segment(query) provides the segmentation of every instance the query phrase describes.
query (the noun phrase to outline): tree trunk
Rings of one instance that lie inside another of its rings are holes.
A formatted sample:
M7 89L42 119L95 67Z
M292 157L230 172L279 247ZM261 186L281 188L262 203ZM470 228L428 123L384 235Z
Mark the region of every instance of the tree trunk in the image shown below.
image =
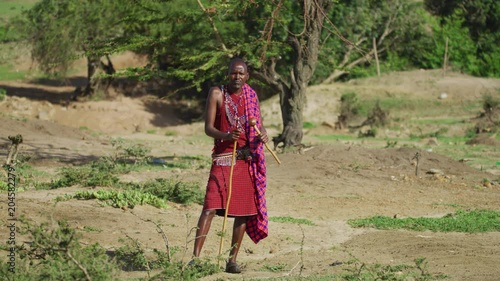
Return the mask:
M84 93L85 96L89 96L93 94L95 90L94 83L94 77L96 73L100 63L100 58L98 57L87 57L87 84L85 88Z
M281 134L273 139L275 149L279 143L283 143L285 147L300 145L303 137L303 111L306 101L305 95L306 93L305 89L291 88L293 89L286 89L280 93L280 102L283 124L283 130Z
M116 71L109 57L110 56L106 56L107 64L102 62L100 57L87 57L87 84L83 95L89 96L95 93L99 89L106 91L111 84L112 80L112 77L106 77L102 79L97 76L99 69L107 75L113 75Z
M294 65L290 77L290 86L289 90L280 92L280 100L283 122L283 130L280 136L273 140L276 146L279 142L283 142L285 147L300 145L303 137L303 110L306 105L306 95L307 87L314 73L317 64L320 47L321 34L324 20L328 10L331 6L331 2L326 0L308 1L306 0L301 3L304 14L304 28L302 33L288 37L288 42L294 51Z
M303 137L303 111L306 105L306 95L307 87L314 73L317 64L323 23L328 11L331 7L333 1L327 0L316 0L314 1L304 0L300 2L304 17L303 20L303 30L299 33L295 34L291 31L287 43L293 48L293 62L289 78L285 78L279 75L275 69L277 58L273 57L264 63L259 71L253 71L253 77L265 83L279 93L280 97L280 104L283 123L283 132L278 136L273 138L274 146L283 143L285 148L300 145Z

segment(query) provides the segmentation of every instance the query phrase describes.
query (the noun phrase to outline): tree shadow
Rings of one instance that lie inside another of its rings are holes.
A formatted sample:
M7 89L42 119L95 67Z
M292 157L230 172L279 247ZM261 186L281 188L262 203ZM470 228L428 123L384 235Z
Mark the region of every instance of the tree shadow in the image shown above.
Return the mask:
M82 76L73 76L75 77L70 77L58 79L40 78L35 79L28 81L28 84L39 85L54 87L85 87L87 84L88 80L86 77Z
M0 88L6 89L8 97L9 96L23 97L32 100L43 101L47 101L54 104L62 104L66 102L70 98L74 91L75 90L61 91L52 91L48 89L44 89L43 87L35 87L12 85L0 83Z
M175 98L170 97L170 93L175 87L168 82L156 81L140 81L135 79L119 78L115 78L105 90L104 99L112 100L119 96L123 96L135 99L150 96L151 98L143 99L145 110L155 115L151 125L159 127L175 126L189 123L196 121L201 120L203 113L203 104L198 100ZM44 78L32 80L24 83L18 83L0 82L0 87L6 90L8 96L22 97L35 101L46 101L53 104L66 105L74 101L85 101L90 97L77 96L78 89L83 89L87 83L87 77L78 76L61 79L50 79Z

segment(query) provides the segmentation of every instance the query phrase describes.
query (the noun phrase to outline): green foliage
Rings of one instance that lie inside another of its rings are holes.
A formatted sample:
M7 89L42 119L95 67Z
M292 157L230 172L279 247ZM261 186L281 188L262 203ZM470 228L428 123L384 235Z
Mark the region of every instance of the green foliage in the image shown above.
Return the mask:
M114 254L118 263L122 268L122 270L129 271L140 271L149 270L154 267L152 266L154 262L149 260L145 255L145 251L140 245L138 241L131 241L134 243L128 243L122 239L119 241L124 245L120 247L116 250Z
M32 56L39 64L43 72L50 74L65 74L72 62L82 56L98 58L105 54L101 52L96 52L96 46L106 43L109 39L121 36L127 27L120 18L124 16L124 11L133 10L134 6L128 7L119 2L101 0L81 2L77 0L63 1L43 0L37 2L32 8L24 12L24 29L32 48Z
M12 273L8 271L8 264L0 258L1 263L0 268L0 276L7 276L19 281L42 280L117 280L117 266L106 254L106 250L97 244L84 247L79 243L80 235L64 221L59 221L55 226L48 223L34 224L22 218L20 228L20 233L26 235L30 242L17 247L16 272Z
M441 274L434 274L429 272L427 259L422 257L414 259L414 265L402 264L393 265L371 264L363 262L354 257L343 265L343 272L337 274L302 276L286 276L275 278L266 278L265 280L270 280L293 281L297 280L312 281L329 281L334 280L338 281L359 280L367 281L372 280L381 280L404 281L411 280L420 281L441 280L449 278L445 275ZM278 272L284 269L286 265L282 264L274 265L266 265L262 268L274 272ZM265 279L253 279L256 280L263 280Z
M118 184L119 180L115 173L115 167L113 163L102 158L93 162L90 166L72 167L63 167L59 174L59 178L49 184L50 188L58 188L76 185L87 186L114 186Z
M193 203L202 204L204 199L204 192L200 188L198 184L193 182L193 183L177 181L173 179L159 178L152 180L141 183L132 183L127 186L133 190L139 190L139 191L152 194L160 198L171 201L177 203L185 204L189 204Z
M45 172L39 171L29 164L31 157L29 154L19 153L16 160L15 171L16 178L15 179L16 187L16 191L23 191L27 190L34 189L46 188L47 184L43 183L43 179L50 178L49 174ZM7 173L0 175L0 181L7 183ZM0 191L7 190L7 185L0 184Z
M192 281L199 280L204 277L215 274L220 272L220 269L218 265L207 259L196 259L193 265L186 265L180 262L171 262L165 261L160 265L162 269L161 273L151 278L151 280L181 280Z
M133 208L137 205L144 205L148 204L155 207L160 208L166 208L167 205L163 199L157 196L147 192L143 192L136 190L126 190L122 191L110 190L99 190L95 191L80 191L71 196L71 198L86 200L97 199L104 202L104 204L114 207L119 208L127 207L128 208Z
M315 126L317 125L311 122L304 122L303 124L303 128L305 129L309 129L317 127Z
M482 106L485 113L485 115L489 116L490 117L494 117L491 115L494 115L496 111L500 111L500 98L496 97L493 96L489 94L486 94L482 96Z
M440 274L433 274L428 271L428 263L425 258L418 258L414 260L415 265L408 265L404 264L396 265L388 265L374 264L372 265L361 262L357 259L349 260L349 267L346 269L347 273L340 274L340 280L401 280L399 281L408 280L422 280L420 281L446 279L447 276Z
M500 58L500 48L498 43L500 39L500 35L498 27L500 24L500 2L493 0L478 0L466 1L462 0L436 1L426 0L424 3L427 10L441 19L440 23L443 29L451 29L451 36L464 41L456 43L463 44L465 48L472 50L471 42L475 46L474 53L463 54L467 56L461 59L465 61L470 61L475 64L471 67L462 68L469 73L484 76L500 77L500 65L497 63ZM456 36L459 28L462 30L459 37ZM460 60L461 58L456 57L454 58ZM449 28L450 25L454 27Z
M146 163L149 159L148 155L151 151L150 147L140 144L132 144L126 143L124 139L121 138L111 139L111 143L115 150L115 154L113 157L113 162L125 162L129 160L133 160L135 164L142 163Z
M4 101L7 95L7 91L5 89L1 88L0 89L0 102Z
M446 42L448 39L448 56L450 65L458 70L477 75L480 75L480 63L477 58L476 54L477 50L477 44L470 38L468 29L462 26L463 21L457 15L449 18L445 19L444 24L438 25L435 21L433 26L434 40L434 47L431 49L424 49L424 55L423 66L427 68L438 68L442 67L444 54L445 54Z
M417 130L418 128L420 131L418 135L414 134L410 134L410 139L416 139L431 138L435 138L439 139L443 137L448 131L448 128L444 127L439 128L437 131L430 132L426 133L423 133L421 129L418 126Z
M366 219L349 220L348 223L354 227L374 227L380 229L405 229L417 231L423 231L428 230L438 232L465 232L472 233L494 231L500 231L500 211L488 210L481 210L465 211L459 210L454 214L449 214L441 218L410 218L396 219L391 217L377 216Z
M282 263L273 265L267 264L263 265L263 270L266 270L272 272L278 272L282 271L286 268L287 264L283 264Z
M290 217L286 216L288 217L273 217L269 218L270 221L282 223L289 223L298 224L311 225L311 226L315 225L314 222L311 221L307 219L297 218Z
M406 69L419 62L418 45L421 41L428 40L431 36L426 32L424 19L421 15L423 11L422 4L417 1L371 1L363 0L347 1L343 0L337 2L331 10L329 18L335 29L328 25L323 35L325 41L321 50L317 71L314 78L313 83L317 83L322 81L336 70L343 70L347 72L344 79L349 79L376 75L376 67L373 55L367 55L373 48L373 41L374 37L378 43L379 58L381 67L381 71L385 71Z
M399 141L395 141L387 140L387 142L385 148L392 148L396 147L396 146L398 142Z
M357 94L354 92L346 92L341 95L340 102L341 102L340 109L340 114L341 116L345 116L347 120L348 120L356 116L360 113L361 105L358 98Z

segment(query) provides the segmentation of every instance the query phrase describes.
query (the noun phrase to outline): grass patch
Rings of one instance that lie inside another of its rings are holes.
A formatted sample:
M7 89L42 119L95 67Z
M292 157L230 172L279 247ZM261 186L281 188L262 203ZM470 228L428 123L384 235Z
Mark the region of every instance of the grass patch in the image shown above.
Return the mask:
M285 270L285 269L287 265L288 264L284 264L280 263L281 264L273 264L275 265L265 264L262 268L262 270L266 271L275 272L279 272Z
M202 204L204 200L204 192L197 183L191 182L183 182L172 179L157 178L157 179L152 180L141 183L128 183L127 185L128 189L135 190L146 193L152 194L160 198L173 202L187 205L193 203Z
M308 122L307 121L303 123L303 128L306 129L311 129L316 127L318 126L314 123L310 122Z
M403 281L412 280L416 281L439 280L447 279L448 277L442 274L434 274L428 271L428 263L425 258L418 258L414 260L415 265L405 264L392 265L372 264L368 264L360 261L360 260L354 258L345 264L343 264L343 273L325 275L297 276L286 276L274 278L258 279L251 279L255 281L260 280L279 280L283 281L288 280L293 281L297 280L310 281L330 281L353 280L382 280ZM275 265L264 265L262 269L273 272L283 271L286 265L280 264Z
M462 118L427 118L425 119L415 119L410 122L417 125L447 125L464 124L465 120Z
M358 139L357 136L341 134L333 134L331 135L319 135L314 137L318 139L318 140L325 141L330 141L347 140L356 140Z
M202 204L204 199L204 193L197 183L182 182L171 179L156 178L156 179L140 183L121 183L118 187L124 188L121 190L111 190L81 191L74 194L56 198L56 201L63 201L71 199L91 200L96 199L103 201L103 205L111 206L117 208L133 208L137 205L143 205L147 204L159 208L167 208L166 200L167 201L188 205L193 203Z
M454 145L450 145L434 146L433 151L438 154L445 155L457 161L461 159L467 159L472 160L467 162L467 165L474 166L480 166L484 168L496 168L495 165L499 158L498 148L494 146L482 145L467 145L463 142L458 142L460 143ZM453 138L448 138L449 142L457 143L452 141Z
M436 232L461 232L472 233L494 231L500 231L500 211L490 210L480 210L466 211L458 210L456 213L447 215L440 218L404 218L400 219L382 216L375 216L370 218L364 219L349 220L348 223L354 227L370 227L387 230L390 229L404 229L416 231L424 231L428 230Z
M48 185L43 181L51 178L47 172L40 171L34 168L28 163L30 156L26 156L25 154L18 154L18 162L15 167L15 172L16 176L15 180L16 184L16 191L19 192L28 190L32 189L36 189L42 186ZM7 191L7 173L0 173L0 191Z
M297 218L287 216L285 217L273 217L269 218L270 221L282 223L289 223L298 224L311 225L311 226L315 225L314 222L311 221L307 219Z
M118 191L114 190L99 190L95 191L81 191L69 197L74 199L86 200L97 199L104 202L105 205L107 205L118 208L133 208L137 205L145 205L147 204L159 208L166 208L167 206L166 202L162 199L150 193L133 190Z
M14 71L12 65L0 64L0 77L2 77L2 80L5 81L9 81L18 80L22 79L26 77L26 72L20 71Z
M23 10L26 10L32 7L37 1L35 0L22 0L20 1L0 1L0 19L5 20L15 16L20 15Z

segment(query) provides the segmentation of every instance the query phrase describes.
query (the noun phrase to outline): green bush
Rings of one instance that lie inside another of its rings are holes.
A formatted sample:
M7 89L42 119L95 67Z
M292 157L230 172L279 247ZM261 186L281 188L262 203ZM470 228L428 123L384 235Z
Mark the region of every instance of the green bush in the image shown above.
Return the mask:
M128 185L130 189L135 189L152 194L158 197L172 202L184 204L188 204L193 203L202 204L204 199L204 192L200 188L198 184L193 182L193 183L177 181L173 179L159 178L152 180L141 183L133 183Z
M0 258L0 275L17 281L45 280L97 280L99 281L116 280L118 265L106 255L106 250L97 244L84 247L79 242L80 237L73 228L69 227L68 223L64 221L57 222L57 225L49 225L48 223L34 224L21 218L21 224L19 227L19 232L26 235L30 243L24 243L16 248L17 255L16 264L16 269L14 273L9 271L9 265Z
M0 102L4 101L7 95L7 91L5 89L1 88L0 89Z
M144 205L148 204L155 207L160 208L166 208L167 205L163 199L157 196L147 192L143 192L135 190L115 191L117 190L98 190L96 191L81 191L74 194L71 198L86 200L97 199L105 202L104 203L113 207L120 208L126 207L129 208L133 208L137 205Z
M477 44L470 38L469 31L466 27L463 27L463 19L456 15L444 19L444 23L440 24L435 18L431 21L434 37L434 48L431 49L427 48L421 49L424 52L423 57L422 64L425 68L438 69L443 66L443 59L446 47L446 41L448 38L448 57L449 66L455 69L474 75L481 75L481 63L476 56L477 50Z
M151 148L140 144L127 144L124 139L120 138L116 138L111 141L112 146L115 147L116 152L114 158L114 162L125 162L129 160L133 160L134 164L145 163L149 160L148 154L151 152Z
M72 167L65 167L59 172L60 177L49 185L52 188L66 187L75 185L88 186L114 186L118 184L119 180L116 175L115 164L104 158L98 160L93 162L90 166Z

